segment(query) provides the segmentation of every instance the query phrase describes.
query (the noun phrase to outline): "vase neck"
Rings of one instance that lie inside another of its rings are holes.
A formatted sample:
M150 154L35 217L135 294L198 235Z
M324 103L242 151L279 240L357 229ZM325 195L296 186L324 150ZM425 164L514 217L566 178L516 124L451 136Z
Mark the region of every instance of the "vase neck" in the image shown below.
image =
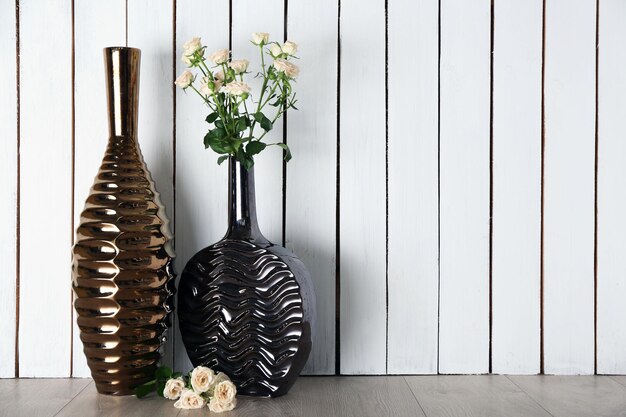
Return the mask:
M105 71L107 91L107 104L109 120L109 130L110 136L121 136L135 138L137 133L140 57L141 51L135 48L119 47L104 48Z
M266 241L259 229L257 221L255 193L254 167L247 169L238 161L234 157L230 157L228 161L229 165L228 191L229 223L227 237L258 241Z

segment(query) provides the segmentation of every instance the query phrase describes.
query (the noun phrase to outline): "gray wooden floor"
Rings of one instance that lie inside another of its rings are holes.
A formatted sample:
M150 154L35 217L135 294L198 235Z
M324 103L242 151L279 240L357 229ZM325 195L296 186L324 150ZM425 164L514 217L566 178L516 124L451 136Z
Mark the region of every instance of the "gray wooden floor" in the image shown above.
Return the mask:
M277 399L259 399L240 397L238 408L231 413L223 413L223 417L349 417L458 416L513 417L557 416L568 417L605 417L626 416L626 376L425 376L390 376L386 377L301 377L288 395ZM133 397L111 397L97 394L92 381L88 379L0 379L0 416L12 417L25 416L127 417L196 416L210 415L208 409L188 411L181 411L173 407L173 402L155 396L140 400Z

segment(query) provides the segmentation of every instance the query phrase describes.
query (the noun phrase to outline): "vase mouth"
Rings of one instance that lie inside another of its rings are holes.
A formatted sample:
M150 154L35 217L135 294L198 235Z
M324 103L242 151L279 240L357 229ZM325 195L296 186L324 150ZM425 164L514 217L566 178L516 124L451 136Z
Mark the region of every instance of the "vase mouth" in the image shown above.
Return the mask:
M113 52L114 51L130 51L140 53L141 49L135 47L121 46L109 46L111 47L107 47L103 48L103 51L109 51Z
M107 97L107 104L109 119L109 136L118 136L133 137L137 135L138 119L139 79L141 52L138 48L120 47L108 47L103 49L105 69L105 74Z

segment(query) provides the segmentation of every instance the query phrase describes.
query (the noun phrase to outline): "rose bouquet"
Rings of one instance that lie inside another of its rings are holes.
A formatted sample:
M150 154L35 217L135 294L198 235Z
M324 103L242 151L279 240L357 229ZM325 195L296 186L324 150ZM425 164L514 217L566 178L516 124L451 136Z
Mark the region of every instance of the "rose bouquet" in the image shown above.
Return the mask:
M182 60L190 68L199 70L196 74L187 69L176 79L175 84L185 90L192 89L210 109L206 119L209 127L204 139L205 148L210 148L220 155L217 161L219 165L231 156L237 159L247 170L254 165L254 157L269 146L280 146L285 152L284 160L289 161L291 154L287 145L281 142L269 143L264 141L265 136L271 131L276 121L290 108L295 109L296 95L292 88L292 84L299 73L299 68L291 62L297 51L297 44L288 40L284 44L270 42L268 33L253 33L251 42L259 48L261 60L261 70L254 76L263 81L255 101L251 86L245 82L245 78L249 73L249 61L245 59L232 60L228 49L220 49L205 57L206 46L202 45L200 38L194 38L184 44ZM270 107L274 108L273 114L268 116ZM272 61L266 65L266 56Z
M221 412L233 410L237 404L236 393L236 387L227 375L221 372L216 374L212 369L202 366L197 366L186 377L181 373L173 373L169 367L159 367L155 374L155 379L135 388L135 394L139 399L155 391L158 395L171 400L176 400L173 407L184 409L200 409L206 405L211 412Z

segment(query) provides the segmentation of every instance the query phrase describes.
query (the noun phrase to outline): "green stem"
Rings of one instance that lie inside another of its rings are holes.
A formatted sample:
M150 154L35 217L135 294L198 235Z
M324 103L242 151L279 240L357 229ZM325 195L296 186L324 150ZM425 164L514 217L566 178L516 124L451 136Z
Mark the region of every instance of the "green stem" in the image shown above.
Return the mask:
M213 108L210 103L205 96L200 93L193 85L189 85L209 106L212 110L217 111L218 114L222 120L228 120L226 119L225 118L225 113L221 106L220 105L219 101L216 96L215 92L212 92L212 95L217 106L217 109ZM227 128L227 126L225 122L224 126L227 133L230 133Z
M206 76L208 76L211 81L213 81L215 80L212 73L206 64L204 59L201 59L200 62L202 65L206 70L206 72L200 67L199 67L205 75Z

